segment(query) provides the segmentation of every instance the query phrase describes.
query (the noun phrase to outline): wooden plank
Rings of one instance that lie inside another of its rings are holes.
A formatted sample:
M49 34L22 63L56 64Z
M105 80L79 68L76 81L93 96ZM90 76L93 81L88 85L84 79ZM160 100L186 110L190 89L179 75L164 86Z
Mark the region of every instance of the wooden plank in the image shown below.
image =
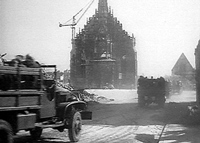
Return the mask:
M19 100L18 106L28 106L39 105L39 96L21 96L20 95Z
M20 75L40 75L41 69L39 68L28 68L20 67L19 70Z
M16 67L6 66L0 66L0 73L3 74L17 74L17 68Z
M20 67L5 66L0 66L0 73L3 74L17 74L19 71L19 74L24 75L40 75L41 71L41 68L34 68Z
M39 76L40 74L40 72L30 71L20 71L20 75L34 75L32 76L36 75Z
M14 97L0 97L0 107L15 107L15 105L16 101L15 103L16 98Z
M17 71L15 70L7 70L1 69L0 72L2 74L17 74Z
M8 70L14 70L18 68L11 66L1 66L0 64L0 71L1 69Z
M17 97L0 97L0 107L14 107L19 106L17 107L24 106L32 106L39 105L40 103L40 96L19 96Z
M40 73L40 70L29 70L31 69L27 70L21 70L21 68L19 72L21 76L22 75L38 75L39 77Z
M0 111L12 111L25 110L39 109L41 109L41 106L35 105L37 106L28 106L14 107L0 107Z
M32 72L39 72L41 68L35 68L23 67L19 67L20 71L25 71L30 72L34 71Z
M0 96L3 96L1 97L5 96L9 96L24 95L40 95L44 94L44 91L32 90L20 90L16 91L18 90L14 90L12 91L0 91Z

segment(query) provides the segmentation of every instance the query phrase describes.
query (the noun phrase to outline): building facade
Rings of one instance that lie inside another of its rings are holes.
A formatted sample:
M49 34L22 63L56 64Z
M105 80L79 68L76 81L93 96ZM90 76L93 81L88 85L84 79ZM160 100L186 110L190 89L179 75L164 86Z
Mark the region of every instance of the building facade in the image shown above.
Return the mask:
M113 14L108 6L107 0L99 0L98 7L93 16L89 18L86 24L82 30L77 34L72 42L71 58L70 65L70 80L72 85L77 88L102 88L106 85L112 85L116 88L133 88L135 87L137 72L137 54L135 50L135 39L133 35L130 36L124 29L123 31L122 25Z
M194 78L195 72L194 68L192 66L186 57L184 53L183 52L172 69L172 76L177 75L185 78L189 80L192 80Z
M190 63L186 57L184 53L183 52L172 69L172 74L171 78L172 82L180 81L182 83L181 85L183 90L194 90L195 86L194 88L195 82L195 70Z
M198 43L198 44L195 50L195 69L196 67L195 73L196 87L196 99L198 104L200 105L200 39Z

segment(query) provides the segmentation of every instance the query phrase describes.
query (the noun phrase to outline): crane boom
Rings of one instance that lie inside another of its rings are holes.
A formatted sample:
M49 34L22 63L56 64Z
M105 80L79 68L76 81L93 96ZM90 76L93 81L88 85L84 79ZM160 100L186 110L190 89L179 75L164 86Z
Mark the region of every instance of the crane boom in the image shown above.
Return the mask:
M72 21L72 23L70 24L63 24L59 23L59 27L67 26L71 26L72 30L72 39L74 39L75 35L75 27L77 24L81 19L90 7L93 3L95 1L93 0L89 3L89 6L88 4L73 16L74 17L66 22L66 23L70 21L71 19ZM76 17L80 12L81 14L81 11L87 6L86 10L85 10L78 20L76 23Z

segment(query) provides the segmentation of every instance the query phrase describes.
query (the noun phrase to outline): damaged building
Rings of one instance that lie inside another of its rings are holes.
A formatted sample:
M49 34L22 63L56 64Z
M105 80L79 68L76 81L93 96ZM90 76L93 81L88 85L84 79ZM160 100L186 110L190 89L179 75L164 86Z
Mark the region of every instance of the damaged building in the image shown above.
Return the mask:
M112 85L116 88L122 89L130 89L135 87L137 74L137 54L135 48L135 39L132 33L131 37L123 28L122 25L116 17L114 17L110 7L108 8L107 0L99 0L98 4L98 8L95 13L92 17L88 18L87 22L83 29L78 32L72 42L71 58L70 63L70 81L73 86L77 88L103 88L107 85Z

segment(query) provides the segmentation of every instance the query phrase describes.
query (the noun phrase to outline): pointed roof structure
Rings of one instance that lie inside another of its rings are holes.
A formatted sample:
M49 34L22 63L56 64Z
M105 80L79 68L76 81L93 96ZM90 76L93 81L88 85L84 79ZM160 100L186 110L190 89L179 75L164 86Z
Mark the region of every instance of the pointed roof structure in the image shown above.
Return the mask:
M101 14L107 14L108 12L108 5L107 0L99 0L98 7L98 12Z
M186 57L184 53L183 52L172 69L172 75L177 75L184 76L193 75L194 73L194 69Z

